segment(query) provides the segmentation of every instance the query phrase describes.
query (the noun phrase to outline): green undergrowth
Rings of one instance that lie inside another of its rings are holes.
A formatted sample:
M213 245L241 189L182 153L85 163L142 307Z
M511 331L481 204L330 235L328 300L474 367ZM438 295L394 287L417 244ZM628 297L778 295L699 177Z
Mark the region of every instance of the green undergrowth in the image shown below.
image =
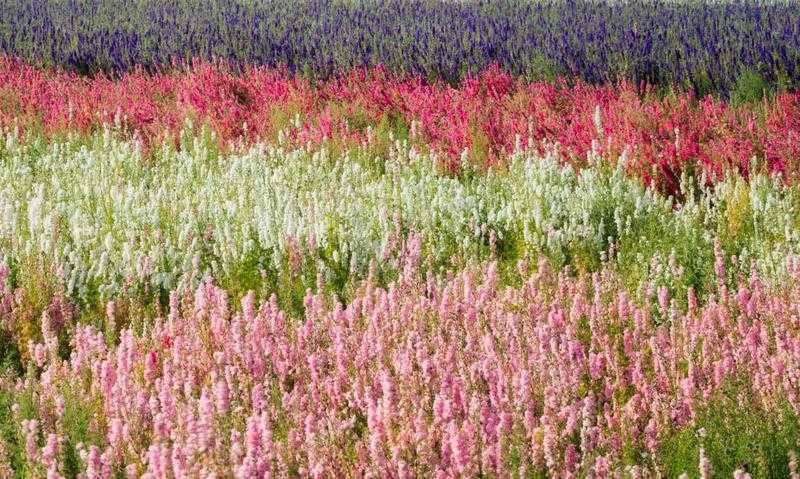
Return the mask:
M754 478L766 478L789 477L789 452L800 450L800 420L789 404L784 402L767 408L755 402L749 392L749 381L742 381L737 384L730 384L697 413L697 419L692 426L676 430L664 440L658 452L657 460L667 477L676 477L685 472L691 477L699 477L698 467L701 447L710 461L714 477L731 477L737 469L748 473Z

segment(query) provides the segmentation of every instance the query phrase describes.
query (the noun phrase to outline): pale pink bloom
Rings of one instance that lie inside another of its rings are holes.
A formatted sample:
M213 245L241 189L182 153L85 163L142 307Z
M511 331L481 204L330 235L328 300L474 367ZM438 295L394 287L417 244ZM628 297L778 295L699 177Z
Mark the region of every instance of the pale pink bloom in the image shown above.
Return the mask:
M712 474L712 467L711 463L705 454L705 450L701 447L699 454L699 460L698 467L701 479L710 479Z
M230 394L227 381L223 378L222 379L218 379L214 385L214 390L215 404L217 411L223 414L228 413L230 406Z

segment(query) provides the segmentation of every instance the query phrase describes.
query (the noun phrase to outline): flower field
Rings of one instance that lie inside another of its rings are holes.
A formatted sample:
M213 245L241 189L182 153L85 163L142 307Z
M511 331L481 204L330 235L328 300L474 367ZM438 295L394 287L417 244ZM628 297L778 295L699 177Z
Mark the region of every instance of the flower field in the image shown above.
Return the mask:
M329 78L358 68L382 65L393 71L452 82L496 64L515 75L534 80L565 76L596 84L625 79L636 84L643 81L653 85L689 87L700 94L727 93L751 82L754 75L774 87L793 88L800 86L800 6L790 0L632 0L622 1L552 0L523 1L507 0L272 0L266 3L247 0L179 0L171 2L146 0L6 0L0 7L0 50L43 66L59 67L83 73L105 72L112 74L143 68L152 71L188 58L223 59L240 67L248 65L279 66L315 78Z
M524 478L800 477L800 71L800 8L789 2L365 1L254 2L215 0L195 15L199 2L39 1L0 4L0 477L49 478L473 477Z

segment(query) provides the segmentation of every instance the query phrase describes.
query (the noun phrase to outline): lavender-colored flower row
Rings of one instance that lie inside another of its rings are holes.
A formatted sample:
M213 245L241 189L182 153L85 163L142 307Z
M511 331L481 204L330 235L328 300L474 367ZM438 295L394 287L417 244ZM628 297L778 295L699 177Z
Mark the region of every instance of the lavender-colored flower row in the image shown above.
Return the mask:
M761 87L752 71L774 85L796 88L800 75L800 7L796 3L755 0L739 2L673 2L641 0L626 2L547 1L521 2L512 0L456 2L411 0L368 0L356 2L332 2L325 0L280 0L265 2L179 0L173 1L84 0L80 1L12 0L0 3L0 52L83 72L121 72L140 66L152 69L190 58L224 58L236 64L286 65L290 70L323 78L356 67L383 64L396 71L409 72L452 81L495 62L515 74L541 78L567 74L594 83L621 77L663 85L672 84L704 92L731 92L747 71L751 89Z

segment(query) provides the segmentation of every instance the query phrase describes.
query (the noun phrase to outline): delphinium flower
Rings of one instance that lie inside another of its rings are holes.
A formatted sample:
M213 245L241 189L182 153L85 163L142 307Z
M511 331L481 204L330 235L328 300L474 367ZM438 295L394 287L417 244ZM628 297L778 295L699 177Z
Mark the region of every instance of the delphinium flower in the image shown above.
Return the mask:
M322 292L308 292L302 317L290 320L273 297L261 302L247 293L236 308L223 290L207 279L192 292L171 293L169 310L139 332L125 327L112 345L93 325L76 325L68 359L50 353L15 386L18 397L37 396L33 409L13 408L30 465L62 475L61 438L71 437L70 422L57 419L80 403L91 410L89 428L98 432L77 449L87 476L120 469L130 475L162 476L299 474L322 477L340 472L369 475L470 475L482 472L501 475L547 471L554 474L607 476L623 472L626 450L657 455L664 440L684 428L695 429L700 414L732 379L745 371L750 381L741 392L755 397L757 406L769 414L785 394L782 376L800 371L794 336L779 333L794 321L790 314L800 277L795 271L783 289L770 288L755 277L747 278L749 311L740 307L744 294L716 297L691 309L673 311L674 320L659 325L652 316L652 304L641 304L620 289L622 279L609 268L592 275L562 273L543 262L516 285L500 285L497 263L477 264L439 278L423 272L418 237L406 243L398 276L381 288L372 276L360 284L346 305ZM636 463L640 476L657 473L658 461ZM701 474L711 474L711 459L702 450L698 462ZM734 366L724 366L726 358L734 358ZM60 388L69 383L69 397Z
M712 467L710 462L705 453L704 449L701 447L698 467L701 479L709 479L712 474ZM741 476L736 475L737 479Z

